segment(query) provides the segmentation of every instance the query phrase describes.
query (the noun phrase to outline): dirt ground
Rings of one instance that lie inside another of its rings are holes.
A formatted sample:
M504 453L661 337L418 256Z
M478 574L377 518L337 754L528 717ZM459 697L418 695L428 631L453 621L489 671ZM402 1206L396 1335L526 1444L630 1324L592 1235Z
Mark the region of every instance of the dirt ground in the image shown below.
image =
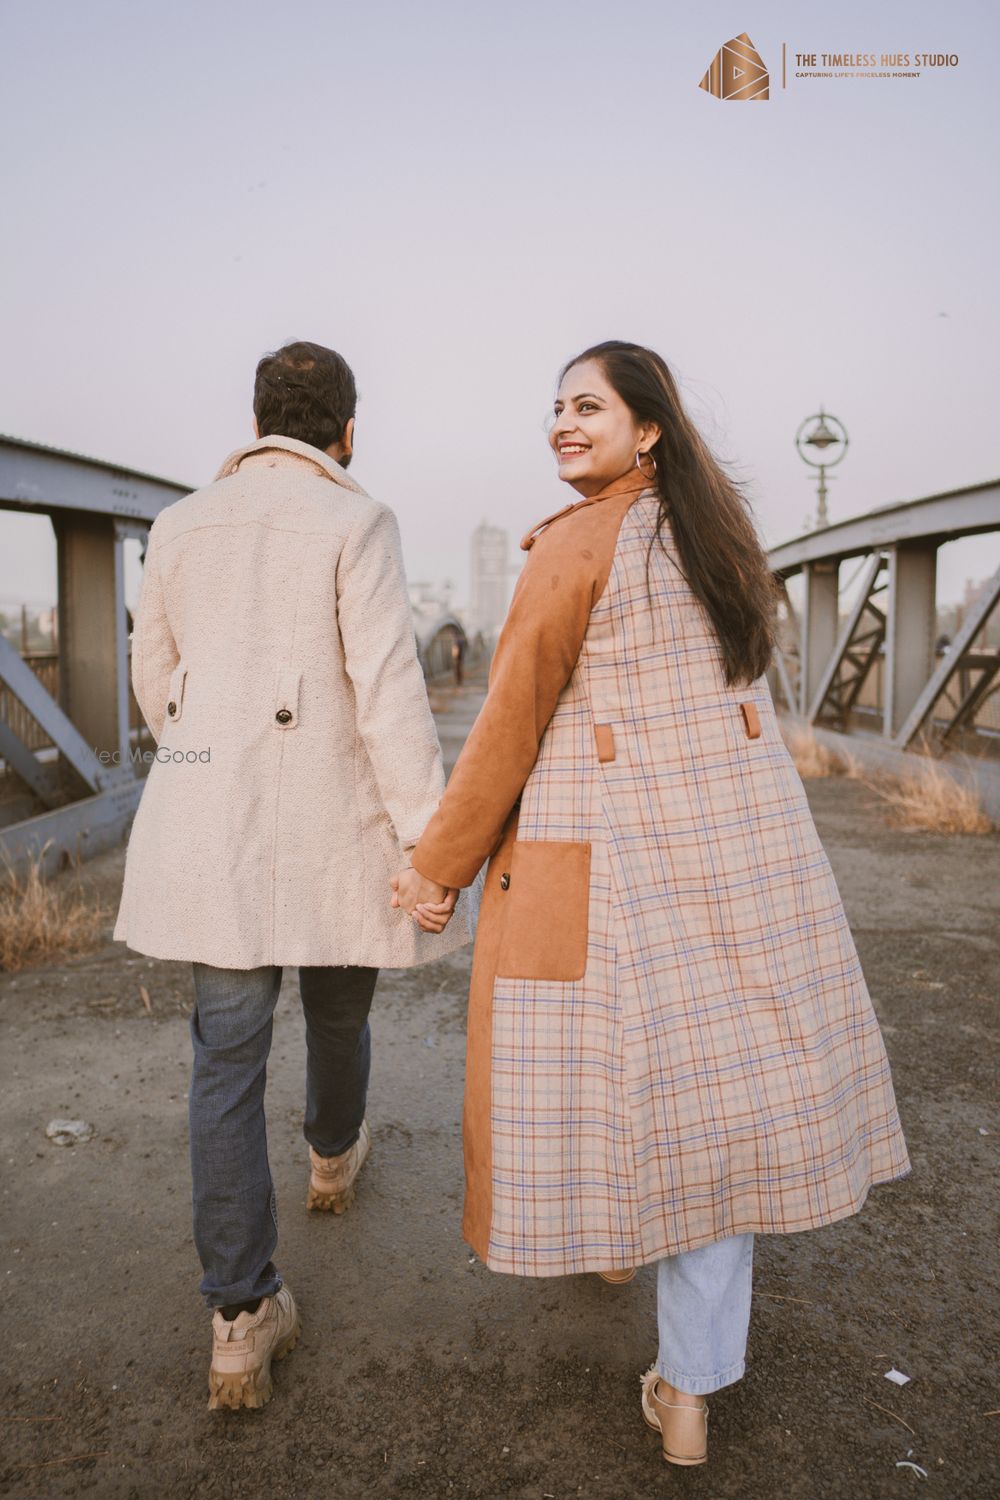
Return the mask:
M461 1107L468 950L424 969L383 973L376 996L370 1113L375 1147L352 1210L342 1218L305 1213L306 1148L301 1136L304 1049L295 970L285 972L269 1075L268 1114L281 1237L277 1259L303 1311L303 1341L276 1373L274 1400L261 1412L206 1411L210 1335L191 1238L186 1109L192 988L188 965L149 960L111 942L72 962L0 977L3 1311L0 1492L11 1495L421 1497L625 1500L670 1492L710 1500L869 1500L925 1488L943 1500L1000 1496L996 1158L1000 1133L996 1068L999 837L947 837L889 830L875 796L854 782L809 782L813 810L840 883L889 1049L914 1168L911 1178L875 1189L862 1213L820 1232L758 1238L748 1375L713 1398L709 1465L688 1471L666 1467L639 1415L639 1377L656 1354L653 1270L620 1289L588 1277L523 1280L489 1273L461 1242ZM479 702L476 689L438 695L445 752L453 758ZM108 901L110 934L124 856L117 850L86 866L86 881ZM97 1131L86 1145L52 1145L44 1130L53 1117L84 1117ZM912 1377L901 1389L883 1378L892 1366Z

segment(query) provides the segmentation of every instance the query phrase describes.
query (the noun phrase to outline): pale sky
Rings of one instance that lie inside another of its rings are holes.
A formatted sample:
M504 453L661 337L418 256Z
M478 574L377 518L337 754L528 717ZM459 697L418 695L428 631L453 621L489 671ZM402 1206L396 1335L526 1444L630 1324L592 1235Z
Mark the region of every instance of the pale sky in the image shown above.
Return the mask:
M6 0L0 68L5 226L0 242L0 431L201 485L250 433L253 368L261 353L295 336L336 346L354 366L361 394L352 475L399 514L411 580L451 578L466 596L469 532L483 517L520 533L575 495L558 484L542 428L560 363L591 342L617 336L650 344L666 357L706 438L748 480L765 542L797 536L814 506L815 486L792 441L800 420L822 405L847 424L851 447L831 486L831 518L998 476L1000 115L995 75L1000 16L995 3L813 3L697 4L639 0L480 4L450 0L290 0L274 3ZM0 601L53 597L55 552L42 526L0 511ZM960 63L909 79L794 79L794 52L957 52ZM745 29L771 72L767 103L720 102L696 87L719 46ZM942 599L996 567L998 544L974 542L942 566ZM781 89L781 43L789 50L788 88Z

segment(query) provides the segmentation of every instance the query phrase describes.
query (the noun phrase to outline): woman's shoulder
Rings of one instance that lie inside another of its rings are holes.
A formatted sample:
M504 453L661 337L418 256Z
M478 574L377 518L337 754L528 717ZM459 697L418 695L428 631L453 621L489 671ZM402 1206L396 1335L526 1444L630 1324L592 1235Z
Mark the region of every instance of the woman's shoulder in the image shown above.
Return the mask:
M561 593L568 588L595 601L603 591L611 572L623 523L638 494L612 496L591 502L568 506L546 517L527 533L521 544L527 555L522 573L522 582L535 596L539 589Z
M579 547L584 539L615 538L624 518L632 506L645 496L632 492L570 504L546 516L532 527L520 541L521 549L530 553L542 545L545 551L563 548L570 550Z
M543 520L522 540L521 547L531 555L537 553L546 557L565 556L567 560L576 558L583 562L610 560L614 553L623 523L634 505L642 498L638 493L612 496L568 507Z

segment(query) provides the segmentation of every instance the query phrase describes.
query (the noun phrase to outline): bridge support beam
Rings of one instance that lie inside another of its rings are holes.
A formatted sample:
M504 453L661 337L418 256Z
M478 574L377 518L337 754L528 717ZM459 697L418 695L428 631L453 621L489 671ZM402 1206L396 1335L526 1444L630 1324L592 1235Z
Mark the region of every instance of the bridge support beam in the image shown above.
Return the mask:
M801 652L799 694L799 711L802 716L807 715L830 661L838 636L838 606L839 564L837 560L824 559L805 563L803 568L805 592L801 626Z
M890 552L889 582L884 689L883 732L887 739L894 738L917 702L933 671L936 628L936 542L896 543Z
M128 730L127 634L123 591L122 542L113 517L63 510L52 514L57 541L60 705L93 751L122 752L121 764L127 764Z
M879 593L884 586L879 581L885 562L884 554L877 550L868 561L855 603L847 617L808 711L808 719L812 724L824 718L843 730L847 728L853 706L882 644L885 633L885 617L873 601L873 595Z

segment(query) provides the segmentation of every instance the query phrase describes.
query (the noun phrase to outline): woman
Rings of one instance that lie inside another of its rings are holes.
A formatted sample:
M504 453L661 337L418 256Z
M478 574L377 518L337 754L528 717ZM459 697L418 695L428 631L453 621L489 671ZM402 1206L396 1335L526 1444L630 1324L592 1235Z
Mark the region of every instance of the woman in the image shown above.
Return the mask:
M464 1127L466 1169L465 1238L491 1269L531 1276L593 1271L626 1281L637 1264L658 1263L659 1359L643 1379L642 1410L670 1462L696 1465L707 1458L707 1395L743 1374L754 1234L803 1231L859 1211L871 1186L910 1171L885 1051L836 885L779 728L765 676L773 645L773 583L739 488L723 473L685 413L669 368L656 353L611 341L586 350L563 370L550 437L561 477L581 498L535 528L521 544L529 552L491 668L489 693L441 803L395 883L397 900L425 927L440 928L449 913L423 882L464 888L490 855L473 962Z

